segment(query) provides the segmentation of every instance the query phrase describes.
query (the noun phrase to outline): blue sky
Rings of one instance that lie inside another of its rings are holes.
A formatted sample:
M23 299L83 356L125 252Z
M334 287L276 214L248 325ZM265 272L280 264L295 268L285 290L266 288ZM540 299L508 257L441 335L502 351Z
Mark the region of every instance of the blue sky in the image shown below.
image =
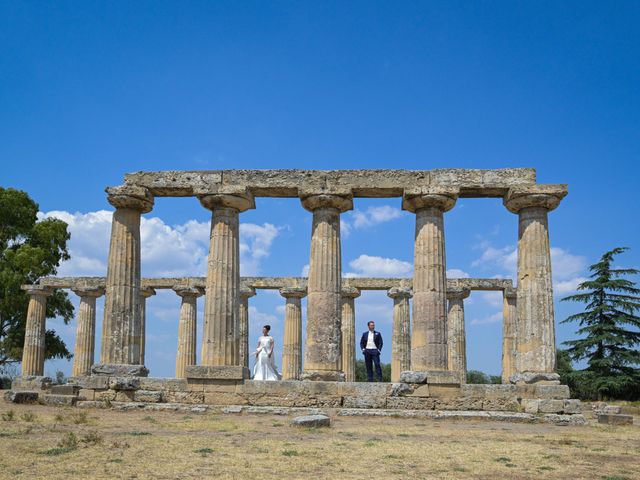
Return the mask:
M535 167L540 183L569 183L570 194L549 217L557 297L568 294L603 251L618 246L633 247L619 262L626 266L640 266L637 184L640 147L640 5L636 2L206 2L0 2L0 184L28 191L43 211L69 220L73 237L70 246L73 258L59 273L103 275L112 210L103 191L105 186L121 184L124 173L141 170L259 168L478 168ZM463 199L445 216L448 268L472 276L512 276L518 217L505 210L499 199ZM399 211L400 199L355 200L355 211L343 216L349 232L343 237L343 270L352 274L411 275L414 221L412 215ZM243 272L265 275L299 275L308 261L311 218L295 199L257 199L257 209L243 214ZM143 224L143 275L203 275L209 215L195 199L160 199ZM496 297L475 292L466 303L469 368L500 373L501 308ZM148 363L153 375L172 375L174 369L179 298L166 291L149 300ZM276 340L281 340L284 299L264 291L252 299L252 344L263 322L273 323ZM379 292L356 300L358 331L371 319L376 320L390 347L391 300ZM48 322L73 345L75 325L65 326L56 320ZM557 321L576 310L574 305L556 304ZM573 337L574 326L559 325L558 341ZM71 370L66 362L47 362L46 371Z

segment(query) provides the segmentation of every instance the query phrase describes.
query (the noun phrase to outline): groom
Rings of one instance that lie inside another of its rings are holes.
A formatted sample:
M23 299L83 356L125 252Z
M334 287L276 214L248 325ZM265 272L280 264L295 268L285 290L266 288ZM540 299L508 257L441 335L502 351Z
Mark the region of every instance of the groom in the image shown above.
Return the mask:
M367 373L368 381L373 383L373 367L372 363L375 363L376 373L378 381L382 382L382 372L380 362L380 354L383 346L383 342L381 334L375 330L375 323L372 321L368 321L368 331L363 334L360 341L360 346L365 358L365 364Z

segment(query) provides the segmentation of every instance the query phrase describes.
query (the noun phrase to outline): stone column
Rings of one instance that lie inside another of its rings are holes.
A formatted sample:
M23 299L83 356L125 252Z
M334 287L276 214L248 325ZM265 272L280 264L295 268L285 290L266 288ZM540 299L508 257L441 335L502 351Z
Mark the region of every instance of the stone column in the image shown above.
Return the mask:
M342 338L342 370L345 376L345 381L350 382L355 382L356 358L356 344L355 321L355 299L361 295L360 290L353 287L342 287L342 311L341 318L342 324L341 328Z
M42 376L44 373L45 349L46 317L46 298L53 294L52 290L46 287L38 285L27 285L22 287L30 297L27 314L23 352L22 359L22 376Z
M240 272L239 229L239 213L255 207L253 196L249 194L216 194L199 197L201 204L212 211L210 242L204 311L204 323L201 364L205 366L233 366L242 364L239 349L239 309Z
M410 322L410 305L411 291L405 288L393 287L386 294L394 300L393 317L392 350L391 373L391 382L399 382L401 372L411 370L411 345Z
M516 291L513 289L508 289L503 291L503 331L502 354L502 383L506 384L510 383L510 377L516 373L516 348L517 337L516 330L517 326Z
M405 194L403 200L403 209L415 212L416 222L414 256L413 297L413 318L411 368L416 371L446 371L448 367L446 312L446 264L444 230L444 213L454 207L458 194L456 190L433 189L417 194Z
M140 292L140 325L141 323L140 331L140 335L137 341L140 346L140 352L141 364L145 364L146 338L146 299L156 294L155 288L147 287L141 287Z
M93 366L95 358L95 336L96 314L96 299L104 294L104 288L100 287L81 287L72 289L73 292L80 297L80 303L77 316L76 336L72 372L73 377L87 376L91 374L91 367Z
M197 323L197 298L203 294L202 290L198 288L185 285L179 285L172 288L181 299L181 303L178 330L178 343L176 359L176 378L186 378L185 366L196 365L196 345Z
M256 290L252 287L241 287L240 292L239 319L239 354L241 361L241 365L249 369L249 343L248 345L249 337L249 316L248 312L249 306L249 298L256 295Z
M107 188L108 200L116 209L113 215L106 283L104 316L102 336L101 363L106 364L141 365L142 361L139 340L141 332L140 297L141 272L140 267L140 226L141 214L151 211L153 204L153 197L144 187L124 187Z
M519 215L518 245L517 294L517 339L516 372L514 381L555 381L559 378L555 371L556 354L554 313L551 264L547 214L558 205L567 192L566 185L534 185L511 189L504 199L505 208Z
M340 214L352 208L353 204L350 196L320 194L307 196L301 199L303 207L313 213L309 269L304 371L301 379L310 380L344 381L344 375L341 371L341 263Z
M466 340L464 310L464 299L470 295L470 289L457 288L447 290L448 308L448 315L447 319L448 323L448 369L458 374L461 383L466 383L467 362L466 353Z
M282 362L282 378L285 380L299 380L302 369L302 323L301 300L306 294L306 290L299 288L282 288L279 293L286 299L284 325L283 353Z

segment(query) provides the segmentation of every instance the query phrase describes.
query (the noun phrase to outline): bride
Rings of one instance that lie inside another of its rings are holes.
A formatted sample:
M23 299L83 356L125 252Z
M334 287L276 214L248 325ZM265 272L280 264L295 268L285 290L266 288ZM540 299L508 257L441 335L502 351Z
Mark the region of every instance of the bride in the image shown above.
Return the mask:
M263 335L259 338L257 350L254 352L256 359L253 374L253 379L263 381L276 381L281 379L281 376L278 372L275 365L273 356L274 344L274 339L269 335L270 325L265 325L262 330Z

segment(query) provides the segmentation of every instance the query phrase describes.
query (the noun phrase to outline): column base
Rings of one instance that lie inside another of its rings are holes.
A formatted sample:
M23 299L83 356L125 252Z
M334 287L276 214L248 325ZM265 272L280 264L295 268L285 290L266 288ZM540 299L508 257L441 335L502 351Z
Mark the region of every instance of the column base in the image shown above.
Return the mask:
M104 376L123 376L148 377L149 371L144 365L116 364L105 363L101 364L96 364L91 367L91 375Z
M521 373L517 373L509 377L510 384L522 385L525 384L535 384L560 385L560 378L559 374L552 372L523 372Z
M300 380L305 381L324 381L345 382L345 375L342 371L324 370L316 370L314 371L303 371L300 376Z

